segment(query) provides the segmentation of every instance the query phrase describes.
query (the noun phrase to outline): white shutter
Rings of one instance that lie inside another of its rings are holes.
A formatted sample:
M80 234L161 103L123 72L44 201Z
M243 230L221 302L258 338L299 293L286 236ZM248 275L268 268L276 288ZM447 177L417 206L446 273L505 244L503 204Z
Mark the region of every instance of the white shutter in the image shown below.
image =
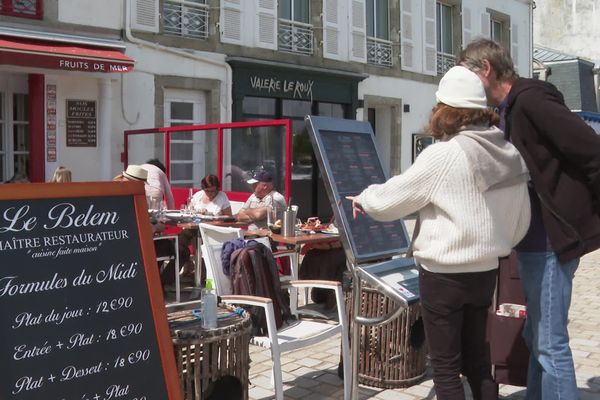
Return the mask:
M159 0L130 0L131 8L131 28L134 30L158 33L159 31Z
M481 36L488 39L491 38L491 32L490 28L491 24L491 18L490 13L484 11L481 15Z
M258 6L256 16L256 46L276 50L277 48L277 30L278 26L277 11L277 0L258 0Z
M422 0L424 20L423 29L423 72L428 75L437 76L437 47L436 16L436 0Z
M413 20L414 8L414 0L401 0L401 65L402 69L412 71L418 72L415 57L416 50L415 47L416 34Z
M220 19L221 42L225 43L242 44L242 33L243 29L242 24L242 13L241 0L221 0Z
M349 60L366 63L366 0L351 0L350 19L350 43Z
M518 30L518 25L516 24L512 24L511 29L510 35L511 43L511 55L515 69L517 70L518 64L518 49L519 45Z
M340 60L347 60L347 12L344 7L345 0L323 0L323 54L324 58Z
M463 41L462 45L463 49L471 42L472 38L472 28L471 9L464 6L463 3L462 10L462 37Z

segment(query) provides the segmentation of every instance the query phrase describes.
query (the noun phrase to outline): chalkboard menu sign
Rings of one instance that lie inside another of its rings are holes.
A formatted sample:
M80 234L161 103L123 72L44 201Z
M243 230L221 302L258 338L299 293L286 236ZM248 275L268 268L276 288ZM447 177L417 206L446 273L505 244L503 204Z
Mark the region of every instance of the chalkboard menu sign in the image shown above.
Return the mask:
M367 215L362 215L355 220L352 215L352 203L344 197L357 195L369 185L385 182L388 177L381 164L371 127L368 122L308 116L309 133L333 208L337 223L342 226L341 235L344 242L348 258L356 263L378 260L398 254L407 250L409 243L408 235L402 220L387 222L376 221Z
M0 399L100 400L124 399L131 400L151 400L180 399L181 395L159 281L147 212L143 185L139 183L74 183L70 184L31 184L1 185L0 190L0 339L4 349L0 354Z
M96 102L87 100L67 100L66 123L66 145L72 147L96 147L97 137Z

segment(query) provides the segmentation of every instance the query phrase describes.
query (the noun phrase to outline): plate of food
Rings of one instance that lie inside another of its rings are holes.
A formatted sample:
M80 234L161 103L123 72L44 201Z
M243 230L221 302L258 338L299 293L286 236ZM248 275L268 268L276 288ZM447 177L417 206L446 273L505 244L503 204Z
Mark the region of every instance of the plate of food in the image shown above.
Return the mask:
M326 224L322 224L318 217L310 217L307 221L299 226L300 231L305 232L321 232L325 231L328 227L330 225Z

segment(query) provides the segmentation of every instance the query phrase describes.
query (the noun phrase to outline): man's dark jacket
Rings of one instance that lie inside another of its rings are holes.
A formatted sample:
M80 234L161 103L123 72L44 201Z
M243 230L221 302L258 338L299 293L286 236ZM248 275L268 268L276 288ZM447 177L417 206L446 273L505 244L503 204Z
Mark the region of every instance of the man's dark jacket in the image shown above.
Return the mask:
M542 210L542 217L550 242L560 261L566 262L581 256L600 247L600 136L580 118L565 106L563 96L553 85L539 80L520 78L513 85L507 97L506 129L511 141L520 152L529 168L533 185L540 199Z

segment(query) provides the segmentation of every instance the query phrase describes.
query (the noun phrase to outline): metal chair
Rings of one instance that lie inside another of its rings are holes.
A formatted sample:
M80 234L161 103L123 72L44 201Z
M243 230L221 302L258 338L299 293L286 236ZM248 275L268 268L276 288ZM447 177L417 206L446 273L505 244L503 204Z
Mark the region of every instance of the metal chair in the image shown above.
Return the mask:
M157 262L162 263L160 268L160 272L162 272L168 263L173 260L175 263L175 283L176 303L181 303L180 271L179 268L179 250L178 243L179 243L177 235L162 235L160 236L155 236L153 241L168 240L173 240L174 242L175 250L174 255L169 255L157 257Z

